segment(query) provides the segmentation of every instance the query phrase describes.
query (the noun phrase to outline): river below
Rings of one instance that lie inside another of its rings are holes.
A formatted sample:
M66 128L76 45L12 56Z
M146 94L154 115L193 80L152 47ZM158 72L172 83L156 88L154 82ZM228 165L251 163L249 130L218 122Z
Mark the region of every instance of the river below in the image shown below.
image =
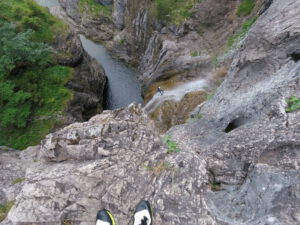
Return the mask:
M84 35L80 35L80 39L82 43L83 47L87 53L97 60L98 63L103 66L107 77L107 81L104 105L104 109L114 109L126 106L133 102L139 103L143 103L143 100L141 96L141 88L137 78L138 76L137 72L132 69L124 63L112 57L104 46L100 44L87 39ZM57 6L59 6L58 0L35 0L41 5L50 8Z

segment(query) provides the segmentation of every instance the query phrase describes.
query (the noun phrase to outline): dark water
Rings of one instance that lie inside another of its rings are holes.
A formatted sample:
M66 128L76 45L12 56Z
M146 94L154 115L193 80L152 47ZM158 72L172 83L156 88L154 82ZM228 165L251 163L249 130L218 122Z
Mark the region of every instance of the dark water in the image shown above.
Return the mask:
M106 94L107 102L106 109L113 109L129 105L129 104L133 102L140 103L144 102L141 96L141 89L139 83L137 79L137 73L122 62L111 57L105 47L100 44L91 41L87 39L83 36L80 36L84 49L102 65L105 71L108 78L107 92Z
M102 65L106 73L108 80L106 91L105 109L114 109L126 106L133 102L140 103L144 102L141 96L141 89L139 83L137 79L137 73L122 62L111 57L105 47L100 44L91 41L87 39L83 36L80 36L84 49ZM40 5L45 6L49 8L59 5L58 0L36 0Z

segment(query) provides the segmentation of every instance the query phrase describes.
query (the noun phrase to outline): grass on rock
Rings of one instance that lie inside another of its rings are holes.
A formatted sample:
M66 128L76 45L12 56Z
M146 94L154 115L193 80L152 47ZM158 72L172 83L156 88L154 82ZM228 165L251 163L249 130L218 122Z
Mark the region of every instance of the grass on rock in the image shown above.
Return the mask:
M249 15L252 11L255 5L254 1L252 0L242 0L238 8L236 13L238 17L239 16L245 16Z
M79 9L80 13L86 12L87 13L92 15L93 16L97 16L102 15L108 17L112 16L111 15L111 12L112 10L110 6L106 6L99 3L95 0L80 0L79 3Z
M177 25L181 25L184 21L188 19L192 16L192 12L191 10L195 4L201 1L202 0L154 0L152 7L152 12L159 20L163 21Z
M232 47L242 39L243 39L251 27L255 22L257 18L258 17L254 17L247 20L243 23L241 27L227 42L227 46L230 48Z
M0 204L0 222L3 221L6 217L8 213L14 204L14 202L12 201L10 201L3 204Z

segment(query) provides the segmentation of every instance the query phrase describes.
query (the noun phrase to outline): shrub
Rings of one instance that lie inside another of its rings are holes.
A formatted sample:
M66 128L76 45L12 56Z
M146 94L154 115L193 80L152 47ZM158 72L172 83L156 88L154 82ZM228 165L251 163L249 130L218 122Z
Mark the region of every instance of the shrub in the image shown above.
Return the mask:
M190 53L190 54L192 57L196 57L200 55L201 54L197 51L195 50Z
M152 7L152 11L157 18L162 21L168 22L169 23L173 23L177 25L181 25L184 21L191 17L192 13L191 12L192 7L198 2L200 2L200 0L154 0L153 6Z
M239 16L244 16L249 15L252 11L255 5L254 1L252 0L242 0L237 10L236 14Z
M86 12L91 15L96 16L102 15L107 17L111 16L111 10L110 6L106 6L99 3L95 0L80 0L79 3L79 10L81 13Z
M51 15L48 9L44 7L40 6L33 0L2 0L0 3L0 19L10 22L14 23L17 27L19 31L24 31L29 28L35 31L32 36L32 41L38 41L43 42L52 43L57 35L66 34L67 26L58 19Z
M180 148L179 150L177 143L174 141L173 141L171 136L168 135L164 137L164 143L167 145L168 149L167 153L176 153L180 152Z
M288 113L293 112L300 109L300 99L296 96L292 96L286 99L286 103L288 104L286 108L285 109L286 112Z

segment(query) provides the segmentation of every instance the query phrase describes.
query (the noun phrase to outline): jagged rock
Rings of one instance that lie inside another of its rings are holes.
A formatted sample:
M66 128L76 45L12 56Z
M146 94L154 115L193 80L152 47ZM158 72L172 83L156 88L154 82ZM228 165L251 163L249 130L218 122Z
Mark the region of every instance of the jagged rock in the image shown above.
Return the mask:
M108 16L100 14L98 15L92 13L88 10L79 8L79 0L59 0L60 5L52 10L54 14L63 19L75 30L81 33L83 33L88 37L94 40L99 41L107 41L113 39L114 25L112 19Z
M182 152L175 154L167 154L160 137L156 132L152 122L148 118L144 111L139 107L132 105L127 108L111 111L106 111L102 114L94 117L89 122L73 124L55 133L48 135L39 147L39 159L47 162L28 168L26 175L26 181L13 207L5 221L0 224L22 224L26 223L55 225L67 220L73 224L91 225L95 223L96 211L103 207L110 209L114 214L118 223L131 224L135 205L142 199L148 199L153 203L155 224L205 224L209 222L215 224L213 219L209 215L205 207L201 207L204 203L201 196L206 186L207 174L205 161L199 156L191 152ZM191 215L201 215L201 219L196 216L191 217Z
M115 0L114 3L114 8L113 17L115 26L120 30L122 30L124 28L125 22L125 9L127 4L127 0Z
M70 30L70 33L66 35L62 35L57 37L53 46L58 63L64 65L73 67L73 77L67 84L68 88L73 91L73 99L69 102L66 114L66 118L64 118L64 123L67 124L78 121L86 121L94 115L103 111L104 88L106 81L105 71L99 63L85 52L78 35Z
M73 91L73 98L68 106L67 112L69 116L69 122L73 122L78 121L82 122L87 120L93 116L103 111L104 91L106 80L105 72L102 66L94 59L85 52L84 51L82 61L74 68L74 72L73 79L67 83L67 87Z
M78 38L77 34L71 31L67 35L57 36L55 41L53 45L54 50L56 54L56 59L58 62L60 64L74 67L81 63L83 59L84 51L79 38Z
M299 82L300 78L300 65L297 57L293 57L299 49L300 30L298 24L300 12L300 2L295 0L281 1L274 1L268 10L258 19L248 34L240 49L235 56L227 78L211 101L202 106L200 113L204 116L199 121L189 125L174 127L169 133L178 142L179 146L187 151L194 151L206 158L207 168L211 174L211 182L221 185L221 191L205 195L206 202L211 215L216 218L219 224L300 224L299 204L300 200L299 189L300 184L299 167L300 157L299 152L300 141L299 130L300 110L287 114L284 107L288 106L285 99L291 96L300 96Z
M240 49L236 52L226 80L217 91L214 97L200 108L202 118L193 123L174 127L168 133L179 146L180 152L168 153L152 123L142 109L134 105L114 111L106 111L87 122L73 124L46 137L39 147L39 159L45 161L27 170L25 183L16 200L15 205L1 225L42 224L55 225L65 221L78 225L92 225L98 209L105 207L114 213L118 224L132 224L132 216L136 203L143 198L149 199L154 209L154 220L156 225L173 225L244 224L251 225L280 224L295 225L300 223L300 167L300 109L286 114L286 98L292 96L300 96L300 61L299 50L300 28L298 24L300 17L300 2L296 0L274 0L270 7L260 16L249 32Z
M35 156L36 149L35 147L31 147L27 150L22 151L22 152L8 148L0 148L0 204L11 201L14 201L21 190L25 179L25 172L27 168L36 164L34 160Z

